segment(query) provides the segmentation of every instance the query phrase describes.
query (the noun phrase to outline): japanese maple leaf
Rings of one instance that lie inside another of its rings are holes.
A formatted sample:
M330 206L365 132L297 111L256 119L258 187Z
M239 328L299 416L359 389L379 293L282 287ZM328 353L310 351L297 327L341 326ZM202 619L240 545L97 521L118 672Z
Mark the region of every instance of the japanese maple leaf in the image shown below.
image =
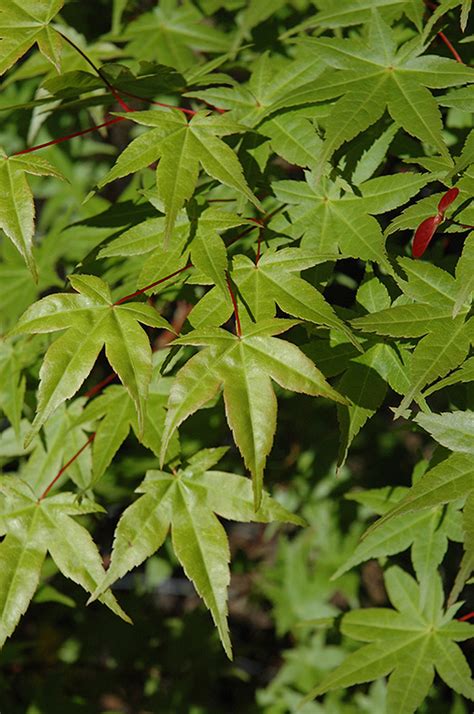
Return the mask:
M371 178L359 184L358 193L352 192L348 183L324 179L318 183L314 174L306 172L306 181L282 181L274 183L274 190L278 199L288 205L290 224L282 217L275 218L272 227L295 238L302 237L302 247L320 253L329 253L339 249L342 256L375 261L391 273L393 272L385 250L385 242L380 225L374 216L393 209L409 200L430 180L429 175L407 173Z
M460 603L445 611L443 607L444 596L440 575L435 575L434 584L422 606L421 601L420 586L409 574L394 566L385 572L385 584L388 595L395 609L385 608L369 608L352 611L342 617L341 632L348 637L368 643L350 655L310 693L306 699L311 699L334 689L345 688L389 675L387 691L387 714L413 714L425 698L434 680L435 670L451 689L470 699L474 700L474 685L469 666L457 642L472 638L474 629L469 623L452 620Z
M125 26L123 38L129 41L126 47L126 52L143 60L157 61L163 64L182 70L191 69L196 62L196 52L224 53L230 50L230 40L228 36L207 22L205 17L194 4L188 3L183 4L177 0L170 0L160 3Z
M70 516L104 511L101 507L85 498L79 504L76 493L62 493L38 501L29 485L18 478L4 477L1 481L1 506L0 533L5 536L0 545L0 647L12 633L36 591L45 557L48 552L63 575L72 580L91 593L103 579L105 575L101 557L88 531ZM99 599L125 621L131 621L120 607L111 592L105 592Z
M60 67L60 53L62 40L59 35L49 24L54 17L62 8L65 0L5 0L0 9L0 76L6 71L36 43L42 53L59 71Z
M38 278L36 264L32 253L35 211L32 193L26 177L27 173L42 176L50 175L59 178L63 178L62 174L45 159L34 156L17 156L7 157L0 148L0 190L2 197L0 204L0 227L13 243L23 257L35 280Z
M227 591L230 578L229 567L230 554L226 532L215 514L230 520L265 522L280 521L304 525L304 521L288 511L266 494L262 494L260 509L254 511L250 479L230 473L210 470L221 458L228 448L214 448L201 451L189 459L186 467L175 472L149 471L137 491L143 495L124 512L116 528L111 562L105 578L90 599L98 597L119 578L151 556L163 543L170 529L174 551L186 574L211 612L227 656L232 656L227 620Z
M141 433L139 429L136 409L134 402L126 388L121 385L111 385L99 396L88 403L83 411L74 422L74 426L94 424L95 436L92 447L92 486L100 479L110 464L114 456L132 429L138 439L158 457L161 449L161 440L166 412L165 408L168 397L170 378L161 376L160 369L167 354L166 349L153 353L153 366L152 377L145 405L144 425ZM178 449L178 441L176 437L169 454L173 459Z
M326 133L323 147L319 160L320 172L323 165L342 144L352 139L377 121L387 109L392 119L408 133L437 149L442 156L450 161L450 156L442 135L442 117L436 100L427 88L438 88L462 85L474 81L474 70L453 60L433 55L423 55L425 45L422 38L416 43L410 40L397 49L395 35L377 11L373 10L367 33L364 38L304 38L297 41L308 48L312 48L321 60L330 68L315 81L320 101L339 97L326 121Z
M146 400L152 371L152 353L148 337L138 323L160 328L173 329L150 305L141 303L114 304L107 284L96 276L84 275L73 275L68 278L77 293L64 293L49 295L29 307L10 334L29 333L46 333L67 329L47 350L40 372L37 413L32 426L31 438L60 404L75 394L90 372L104 343L107 358L134 401L138 416L139 430L143 430Z
M368 332L401 337L422 337L413 351L407 372L409 383L403 399L395 413L396 418L402 415L413 400L419 397L423 388L462 364L468 355L471 343L474 338L474 319L465 320L465 313L452 319L453 303L442 303L440 313L433 316L433 306L421 303L395 306L360 318L356 318L351 322L354 326Z
M248 320L258 321L274 317L276 313L276 306L288 314L298 318L339 330L356 346L360 349L360 345L343 321L339 318L320 292L311 284L298 276L299 272L314 266L327 260L337 260L337 254L319 254L297 248L284 248L277 251L267 251L262 255L257 264L245 256L239 255L234 258L231 276L238 288L239 304L243 305L242 317ZM190 321L196 327L212 324L221 324L230 318L233 304L229 301L226 286L222 287L209 269L208 274L216 284L216 288L208 292L200 301L190 315ZM214 250L213 259L218 252Z
M186 96L196 97L205 101L214 106L228 110L228 118L253 128L260 124L264 119L280 110L312 102L320 101L317 87L315 85L315 78L322 74L324 66L316 55L300 47L298 55L290 60L283 59L281 55L273 56L266 52L257 59L253 65L251 77L247 83L234 83L231 87L221 86L189 92Z
M448 546L448 539L459 542L462 523L461 505L459 501L451 504L446 508L442 504L418 511L405 513L385 522L361 539L348 558L337 570L332 579L338 578L350 569L363 562L373 558L380 558L393 555L411 548L411 558L417 578L423 584L422 593L424 599L432 583L432 578L437 576L437 571L446 553ZM347 497L368 508L379 515L384 514L399 503L409 492L409 488L399 486L368 490L363 492L351 492ZM415 471L414 475L420 475Z
M262 494L263 473L267 457L271 449L276 428L277 404L271 379L286 389L315 396L323 396L344 404L348 401L329 385L322 374L308 358L294 344L273 337L296 325L295 320L269 319L248 326L243 337L236 336L220 328L205 328L196 330L178 339L174 344L202 346L206 348L191 358L178 373L170 391L161 457L163 462L166 453L169 439L182 422L199 409L223 389L227 421L232 430L235 441L253 478L255 508L260 506Z
M101 187L113 180L144 168L159 159L156 175L158 197L162 200L166 212L165 239L169 238L179 212L185 202L191 198L197 183L200 166L214 179L234 189L258 207L261 206L248 186L243 173L242 167L235 153L220 137L242 131L242 127L223 116L213 116L203 112L198 113L188 122L183 113L175 110L130 112L125 115L128 119L153 128L132 141L120 155L115 164L98 186Z

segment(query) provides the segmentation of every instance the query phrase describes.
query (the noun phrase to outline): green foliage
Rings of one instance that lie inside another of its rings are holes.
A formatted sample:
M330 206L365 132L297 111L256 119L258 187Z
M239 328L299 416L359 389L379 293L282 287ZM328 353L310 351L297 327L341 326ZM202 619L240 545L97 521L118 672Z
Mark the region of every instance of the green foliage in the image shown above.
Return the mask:
M462 643L472 637L472 625L456 619L464 602L468 607L474 567L474 71L468 26L471 2L444 0L115 0L81 4L62 0L0 0L0 644L6 665L29 649L20 643L30 627L36 633L37 657L47 662L45 637L63 667L109 648L99 662L109 671L131 650L134 663L120 664L139 681L124 704L98 684L98 692L68 696L59 686L45 688L47 704L34 683L27 704L0 677L0 708L13 714L157 710L166 714L465 714L474 687ZM72 612L61 645L29 613ZM199 599L209 611L231 669L195 606ZM227 694L202 699L201 684L225 677ZM108 609L76 607L79 586ZM97 642L72 633L97 617ZM184 606L159 595L177 581ZM281 660L266 653L279 646L273 638L291 635ZM111 611L136 629L119 624L111 637Z

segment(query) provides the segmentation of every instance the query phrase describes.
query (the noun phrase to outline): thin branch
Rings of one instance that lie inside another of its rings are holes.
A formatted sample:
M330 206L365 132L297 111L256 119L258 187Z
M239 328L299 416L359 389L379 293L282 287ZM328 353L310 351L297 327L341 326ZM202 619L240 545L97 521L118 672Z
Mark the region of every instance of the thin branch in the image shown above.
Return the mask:
M162 107L173 109L192 116L196 115L198 113L196 111L179 106L177 106L167 103L160 102L144 97L135 94L121 89L117 90L114 88L115 91L119 91L123 94L132 98L149 103L150 104Z
M113 306L116 306L128 301L140 295L159 284L164 282L178 274L193 267L190 261L187 265L160 279L132 293L125 296L114 303L113 302Z
M191 115L195 115L197 112L186 108L178 107L165 103L158 102L135 94L125 90L116 88L107 78L100 68L87 56L85 52L66 36L59 31L60 36L73 47L94 70L103 82L108 88L126 112L134 111L131 107L125 103L119 95L122 94L138 100L159 106L176 109L184 113Z
M241 325L239 315L238 306L232 287L228 271L226 271L226 277L227 285L230 295L232 301L235 319L237 336L240 338L242 335Z
M460 64L465 64L457 51L453 45L447 37L442 31L438 31L437 35L445 44L453 55L457 62L462 63ZM429 0L425 0L425 4L432 12L436 11L439 6L438 4L434 3Z
M467 621L474 618L474 611L473 611L459 618L457 618L459 622Z
M88 439L85 443L58 472L57 474L47 487L39 498L38 502L44 499L59 479L67 469L80 455L93 441L96 435L95 432L90 435Z
M100 68L96 66L94 62L90 59L84 51L70 39L60 31L57 33L78 52L83 58L93 69L102 81L109 89L112 93L117 101L125 111L134 111L122 99L116 89L107 78Z
M445 44L451 52L456 60L458 62L464 65L465 64L461 57L451 42L443 32L439 31L437 34L440 38Z
M14 153L12 156L17 156L26 154L64 142L76 137L85 135L124 120L124 117L116 117L101 124L90 127L84 130L79 131L60 137L58 137L52 140Z
M106 386L114 380L118 375L114 372L110 374L100 382L87 391L83 396L89 399L96 395L99 392Z

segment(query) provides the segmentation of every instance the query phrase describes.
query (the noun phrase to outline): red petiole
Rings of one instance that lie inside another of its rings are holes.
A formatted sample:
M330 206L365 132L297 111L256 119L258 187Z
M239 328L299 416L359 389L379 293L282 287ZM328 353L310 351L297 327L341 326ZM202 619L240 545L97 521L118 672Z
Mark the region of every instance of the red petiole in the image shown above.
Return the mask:
M80 455L93 441L96 435L94 431L94 433L90 435L88 439L85 443L58 472L54 478L47 487L41 495L38 500L38 502L44 499L62 475L67 469Z
M233 291L231 282L230 277L228 271L226 271L226 280L229 293L232 301L235 319L237 337L238 335L239 339L242 335L241 325L240 321L237 301Z

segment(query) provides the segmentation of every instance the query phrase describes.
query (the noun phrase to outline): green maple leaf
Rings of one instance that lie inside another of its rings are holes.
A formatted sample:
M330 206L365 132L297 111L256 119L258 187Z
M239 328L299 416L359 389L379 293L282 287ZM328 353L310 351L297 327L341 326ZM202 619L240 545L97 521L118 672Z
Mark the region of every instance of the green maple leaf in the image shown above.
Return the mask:
M253 478L255 508L259 507L261 500L264 467L273 442L273 437L276 427L277 405L271 379L286 389L315 396L324 396L344 404L346 400L328 384L322 374L294 344L273 337L295 325L295 320L269 319L248 327L241 338L219 328L205 328L196 330L178 339L175 343L207 347L191 358L179 372L171 388L163 438L162 461L165 457L169 440L181 423L205 404L223 389L227 420L232 430L235 441Z
M322 253L334 253L339 249L341 257L350 257L377 262L389 272L393 272L385 250L385 242L380 225L374 216L393 209L405 203L430 181L429 176L409 173L374 178L360 183L357 188L361 195L354 194L346 182L324 180L317 183L313 174L307 172L305 181L280 181L272 185L278 200L288 205L287 212L291 223L279 216L270 224L272 228L296 238L302 237L302 248Z
M17 156L7 157L0 148L0 190L2 197L0 204L0 226L21 254L33 276L37 281L37 270L32 250L33 242L35 210L32 193L26 177L27 173L42 176L54 176L58 178L63 178L62 174L55 169L46 159L30 156Z
M363 23L370 21L373 9L378 9L384 18L389 19L396 18L403 10L413 22L421 29L424 9L423 0L346 0L336 5L329 0L318 0L317 5L320 10L299 29L309 29L313 27L338 28ZM297 29L293 27L291 34Z
M319 173L323 165L342 144L352 139L376 122L387 108L393 120L408 133L435 148L446 159L450 158L442 133L442 119L436 100L427 88L438 88L462 85L474 81L474 70L453 60L432 55L421 55L425 48L421 38L416 44L410 40L397 49L395 35L375 9L366 36L362 39L303 38L297 41L308 48L312 48L329 69L314 82L319 89L319 100L341 97L335 104L327 120L324 144L319 160Z
M54 17L62 8L64 0L9 0L1 4L0 13L0 45L2 51L0 61L0 76L8 69L36 43L42 53L59 71L60 67L60 54L62 41L59 35L49 24Z
M166 414L165 410L171 379L160 376L159 370L166 353L165 349L153 355L153 367L152 378L146 401L143 429L140 433L135 405L128 391L122 385L111 385L98 397L88 404L73 424L77 426L99 421L94 427L95 436L92 448L92 486L100 479L110 464L114 456L132 429L139 441L159 457L161 449L161 438ZM176 437L169 455L172 460L179 450L178 441Z
M30 453L27 461L22 464L19 470L20 477L30 485L38 498L61 468L71 460L84 445L87 441L88 435L84 426L77 423L83 410L84 398L79 398L67 405L63 404L59 407L45 425L43 438L36 436L27 447L26 451ZM68 467L68 477L82 490L88 489L91 479L91 455L89 449L85 449ZM27 435L30 427L27 421L28 427L25 431Z
M285 312L298 318L339 330L360 350L360 345L343 321L338 317L319 291L308 282L299 277L299 272L330 259L337 259L337 254L321 255L296 248L284 248L277 251L268 251L263 254L257 264L244 255L237 255L233 261L231 275L238 288L238 298L243 322L259 321L276 316L276 305ZM230 318L233 309L226 286L219 285L214 277L216 287L204 296L190 315L190 320L194 327L206 326L210 324L221 324Z
M199 98L214 106L227 110L229 118L248 127L256 127L265 119L279 111L308 103L320 101L317 88L315 88L315 78L322 73L324 68L319 57L302 49L296 57L290 60L264 53L254 63L251 76L247 83L235 83L230 79L231 87L222 86L188 92L186 96Z
M345 463L351 443L367 421L381 405L386 395L387 386L380 374L381 364L387 360L387 345L377 344L366 350L363 354L351 359L347 369L338 384L338 390L352 402L349 406L338 405L338 418L341 434L338 461L339 468Z
M448 538L454 541L462 541L461 515L459 502L445 507L441 505L417 511L401 514L385 522L362 539L346 561L333 576L335 580L348 570L359 564L372 558L380 558L396 554L410 548L414 570L421 585L423 599L427 594L427 590L433 586L432 578L437 576L437 570L443 559L448 546ZM409 494L409 489L404 487L387 487L361 492L349 493L346 497L363 505L379 515L386 513L399 503ZM425 463L421 461L421 466L425 469ZM417 468L413 476L417 476Z
M436 382L428 388L424 390L423 395L425 397L445 387L457 384L465 383L474 381L474 356L467 359L459 368L443 379Z
M449 603L455 602L462 590L466 582L474 570L474 495L472 490L466 500L463 510L463 527L464 553L456 579L449 597Z
M126 52L144 59L156 61L183 71L192 68L197 59L197 52L224 53L229 50L230 40L224 33L204 22L205 16L191 3L180 4L175 0L164 0L149 12L143 13L135 20L128 24L122 37L129 41L126 47Z
M17 436L20 434L20 423L26 384L25 377L21 374L23 363L19 351L15 349L13 345L5 341L0 341L0 409L5 415L14 429Z
M98 186L102 187L113 180L144 168L159 159L156 175L158 197L163 203L166 215L165 238L169 237L181 208L192 196L198 180L200 166L214 179L232 188L260 208L259 203L248 187L241 165L235 153L220 137L241 132L243 128L226 117L216 117L203 112L198 113L188 122L181 112L174 110L130 112L125 115L129 119L153 128L132 141L120 155L115 164Z
M103 511L101 507L87 500L78 503L76 495L71 493L63 493L38 501L32 494L28 484L16 478L3 477L1 484L1 495L2 505L0 521L0 528L4 538L0 547L0 647L11 634L26 609L38 586L42 566L47 552L49 553L64 576L72 580L91 594L105 575L101 557L88 531L73 520L72 516ZM124 620L131 621L120 607L111 592L102 594L100 600Z
M388 521L397 516L441 505L452 503L471 494L474 488L474 467L471 453L454 453L425 473L422 478L413 485L404 498L378 520L365 532L364 539L369 536Z
M453 411L439 414L425 414L421 413L416 416L414 420L430 433L433 438L439 443L452 451L468 453L474 454L474 411Z
M456 267L456 280L458 292L453 310L453 317L457 316L465 304L470 303L474 292L474 232L471 232L464 243L463 250Z
M77 293L66 293L50 295L33 304L24 314L10 334L29 333L46 333L67 329L48 349L40 372L37 413L32 426L31 438L60 404L74 395L90 372L104 344L107 358L133 399L138 415L139 430L143 430L146 400L152 371L152 355L149 340L139 323L159 328L171 329L168 323L150 305L134 302L119 305L113 303L108 285L98 277L86 275L73 275L68 278Z
M256 512L253 507L252 490L249 479L230 473L210 470L222 457L227 448L204 449L189 459L187 467L176 472L149 471L137 491L143 495L124 512L116 528L111 562L105 578L90 599L95 599L116 581L153 554L163 543L170 529L174 551L186 574L211 612L227 656L232 656L227 620L227 590L230 578L229 567L230 555L226 533L215 514L230 520L265 522L276 520L304 525L303 520L289 512L265 493Z
M465 323L464 317L458 317L447 323L434 327L432 331L420 340L413 352L410 362L408 374L410 382L409 388L395 413L395 418L403 413L410 403L420 395L423 388L433 382L439 377L443 377L461 364L467 357L471 344L474 340L474 321L473 317Z
M395 278L404 295L408 299L397 304L372 311L368 314L352 320L353 326L367 332L396 337L420 337L434 330L446 330L449 334L454 322L452 316L459 289L454 278L446 271L430 263L400 257L398 262L403 271L403 275L395 274ZM457 319L467 314L468 308L463 306Z
M219 284L224 299L232 308L225 282L225 272L227 268L227 259L226 248L219 235L227 230L245 224L253 226L253 222L236 214L210 207L204 210L196 220L191 220L181 211L178 216L172 232L172 240L167 244L165 240L166 228L166 218L162 217L149 219L131 228L100 250L99 257L142 255L148 255L138 278L138 286L141 287L171 275L171 280L176 277L172 275L188 264L190 247L193 266ZM171 283L165 279L160 285L150 289L150 294L160 291Z
M459 605L444 611L442 584L438 574L434 580L434 586L422 606L420 587L412 577L397 567L391 567L385 574L385 584L390 599L395 609L383 608L370 608L349 612L342 617L341 632L351 638L368 643L352 654L311 692L305 701L334 689L345 688L389 675L387 691L387 714L412 714L420 706L433 682L435 670L448 686L469 699L474 699L474 685L468 663L456 642L470 639L473 635L473 626L452 619Z

